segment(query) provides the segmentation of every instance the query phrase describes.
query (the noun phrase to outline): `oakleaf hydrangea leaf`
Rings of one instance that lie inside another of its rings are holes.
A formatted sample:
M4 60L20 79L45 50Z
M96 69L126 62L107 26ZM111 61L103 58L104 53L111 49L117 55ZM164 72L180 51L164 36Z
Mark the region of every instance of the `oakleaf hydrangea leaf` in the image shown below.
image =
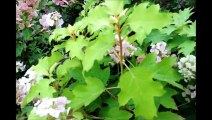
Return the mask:
M174 19L173 23L176 27L180 27L189 23L191 23L191 21L187 19L189 19L189 18L193 13L190 11L193 9L189 8L185 8L182 12L182 10L178 11L180 12L173 15L173 21Z
M52 48L52 52L54 52L60 49L65 48L66 44L66 42L63 42L63 43L59 45L55 45L53 49Z
M153 80L154 73L151 70L144 67L135 67L137 68L132 68L130 72L127 72L122 75L121 74L120 81L118 84L118 87L121 88L121 92L118 95L118 101L120 105L121 106L125 105L131 99L132 99L135 105L135 116L139 116L140 115L147 119L151 119L155 116L157 115L157 110L154 99L155 96L162 96L164 93L165 92L162 85L158 82Z
M100 105L102 105L102 101L101 98L97 98L97 99L90 103L85 109L87 112L93 112L98 108L100 108L100 110L102 106Z
M103 33L100 33L97 39L89 44L87 47L86 52L85 50L85 55L82 62L83 66L83 70L86 71L90 70L93 65L95 61L95 60L99 61L103 59L104 56L107 52L109 50L113 47L114 37L114 35L111 30L107 30Z
M125 0L104 0L106 1L102 4L105 5L107 7L108 11L109 14L112 15L118 15L122 12L124 5L123 1Z
M152 30L150 34L145 38L144 42L146 43L150 43L150 42L154 44L159 42L162 41L166 41L171 37L166 34L162 33L158 30Z
M88 85L80 85L76 86L72 92L73 92L74 98L73 98L71 103L71 107L74 111L77 110L83 106L87 106L98 97L101 95L105 88L104 85L101 80L100 80L96 78L89 77L85 78L85 80L87 84Z
M67 41L65 49L66 49L66 52L70 51L69 56L72 58L76 57L75 56L79 59L82 60L84 56L84 54L82 48L86 46L87 46L88 42L85 40L84 40L82 36L79 36L79 38L75 40L70 39Z
M89 25L91 31L89 32L94 32L100 29L102 29L102 28L110 25L109 15L107 13L108 11L106 7L104 6L98 6L96 7L92 9L91 8L88 14L88 17L84 18L85 23Z
M174 86L179 88L182 89L182 88L183 87L178 84L175 82L181 80L183 78L177 70L177 69L172 68L172 67L175 63L176 62L176 58L172 57L167 57L163 59L162 60L162 61L156 64L156 55L155 53L151 53L149 54L145 57L145 58L140 64L140 66L145 67L151 69L154 73L154 78L160 80L160 81L164 81L170 84L174 85Z
M53 97L53 93L57 92L56 91L53 87L49 85L53 80L54 79L43 79L38 82L38 83L31 87L29 92L26 96L22 104L21 105L22 108L27 104L33 100L36 96L40 96L41 99L47 97L51 97L49 98Z
M171 108L172 109L177 110L177 107L175 102L173 98L171 97L177 93L175 90L168 88L164 89L166 90L166 93L162 96L160 98L160 104L167 108Z
M165 13L159 12L160 9L159 5L150 5L148 8L149 3L142 3L135 7L134 10L131 15L129 15L127 22L128 22L130 26L133 31L136 31L137 36L141 38L138 39L139 44L142 44L144 37L145 36L150 33L152 29L159 29L159 30L166 26L171 24L172 20L171 18L171 14L169 13Z
M58 28L54 30L52 34L52 36L51 34L49 38L49 42L50 44L52 40L53 40L57 42L61 40L70 35L68 31L67 32L67 28Z
M154 118L154 120L186 120L184 118L174 113L170 112L160 112L159 114L158 112L158 117Z
M186 56L193 52L196 45L196 42L195 42L191 40L188 40L186 41L181 44L180 44L178 48L179 48L181 49L177 52L180 53L181 53L185 55Z
M175 35L177 36L175 36L170 40L167 42L168 46L167 50L168 49L170 50L177 47L184 42L188 40L189 40L189 38L185 36Z
M77 59L70 59L72 60L68 59L64 61L64 63L59 66L58 67L56 71L57 75L59 78L66 74L71 68L75 68L80 66L81 64L79 60Z
M101 80L103 80L101 81L105 84L103 85L106 85L108 80L110 76L110 68L108 67L104 69L101 69L99 64L97 64L97 61L92 68L87 72L86 71L85 76L88 76L97 78Z
M180 32L180 35L187 35L189 37L195 37L196 35L196 21L194 22L190 25L188 26L184 26Z
M102 108L99 114L100 114L100 117L102 117L106 120L129 120L132 116L133 115L129 112L124 110L120 110L119 107L105 107L107 108Z
M52 73L49 73L49 71L51 67L52 66L57 62L58 62L64 57L58 52L53 52L51 56L50 57L46 57L41 59L40 58L38 64L32 68L36 71L36 74L41 75L50 76L48 75Z

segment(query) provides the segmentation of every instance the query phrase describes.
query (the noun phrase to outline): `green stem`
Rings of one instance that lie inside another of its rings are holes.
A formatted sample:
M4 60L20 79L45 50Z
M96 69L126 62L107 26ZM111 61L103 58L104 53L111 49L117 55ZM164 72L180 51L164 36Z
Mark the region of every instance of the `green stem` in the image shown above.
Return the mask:
M105 89L105 90L113 99L117 101L117 99L109 90Z
M107 90L112 89L119 89L119 87L110 87L106 88Z
M121 32L120 24L118 22L117 25L117 32L120 46L120 63L121 73L122 76L123 72L123 58L122 53L123 53L122 49L122 45Z

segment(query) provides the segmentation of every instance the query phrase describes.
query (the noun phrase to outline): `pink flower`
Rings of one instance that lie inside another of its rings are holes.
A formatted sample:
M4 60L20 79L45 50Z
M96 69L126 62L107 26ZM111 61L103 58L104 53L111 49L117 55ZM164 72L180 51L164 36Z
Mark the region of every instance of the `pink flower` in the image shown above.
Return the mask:
M16 24L18 24L19 28L22 29L26 26L32 27L31 26L33 25L29 22L35 17L38 16L36 8L39 2L39 0L17 0L18 3L16 5ZM26 16L26 20L25 18Z
M18 17L17 16L16 21L21 22L22 20L22 19Z
M49 26L53 26L54 25L54 21L52 20L51 19L51 14L45 14L47 15L43 15L41 19L39 19L40 24L45 28L43 29L47 29Z
M28 9L28 5L25 3L21 3L20 6L22 10L27 10Z
M70 4L66 1L68 0L52 0L55 4L63 7L67 7L67 5Z
M26 4L31 5L36 4L38 0L27 0L26 3Z
M26 26L22 23L20 23L19 26L19 27L21 30Z
M27 27L29 28L33 26L35 24L29 24Z
M121 37L122 41L122 56L125 57L131 57L135 54L134 53L137 49L137 48L128 42L124 40L123 41L123 37ZM120 53L121 55L120 50L120 45L118 40L118 36L117 35L115 36L116 42L116 46L110 50L108 51L110 56L111 56L116 63L119 63L120 61ZM124 58L123 61L121 62L124 62Z

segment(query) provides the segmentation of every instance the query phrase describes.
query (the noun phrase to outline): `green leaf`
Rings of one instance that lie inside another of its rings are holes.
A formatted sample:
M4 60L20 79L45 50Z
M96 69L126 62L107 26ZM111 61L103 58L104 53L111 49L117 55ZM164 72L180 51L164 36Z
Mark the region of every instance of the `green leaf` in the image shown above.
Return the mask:
M71 100L72 103L72 100L74 97L73 93L67 88L65 88L64 90L63 88L62 95L63 96L67 97L68 100Z
M156 74L155 74L154 78L159 80L168 82L169 81L178 81L182 79L183 78L180 74L177 69L173 69L172 67L175 63L176 62L176 58L172 57L168 57L164 58L161 62L157 64L155 70Z
M102 6L98 6L93 9L91 8L88 14L88 17L84 18L85 23L89 25L91 31L89 32L94 32L98 30L104 28L102 27L110 26L110 24L109 15L107 14L108 10L106 7Z
M26 40L29 39L32 34L32 30L28 28L24 28L26 29L23 29L22 34L23 32L23 35Z
M36 72L36 74L41 75L50 76L48 75L52 73L49 73L50 68L56 63L60 61L63 57L59 52L53 52L51 56L50 57L46 57L41 59L39 59L39 63L35 66L33 68Z
M163 13L159 12L160 8L159 5L151 5L148 7L147 7L149 3L142 3L135 7L134 10L131 15L129 15L127 22L128 22L132 30L136 32L137 36L136 34L139 44L141 45L146 35L150 33L152 29L158 29L160 30L164 27L172 23L171 14L169 13ZM137 32L138 31L140 32Z
M99 114L100 114L100 117L104 117L104 120L129 120L132 116L133 115L129 112L124 110L120 110L119 107L109 107L105 108L102 108Z
M68 40L65 47L66 51L66 52L70 51L69 56L72 58L76 57L75 56L79 59L82 60L84 56L84 54L82 48L86 46L87 46L88 42L89 41L84 40L82 36L80 36L75 40L77 41L75 41L71 39Z
M43 79L38 82L38 83L31 87L29 92L26 96L22 104L21 105L22 108L27 104L32 101L35 97L40 96L41 99L47 97L51 97L49 98L53 97L53 93L57 92L56 91L54 88L49 85L53 80L54 79Z
M86 78L85 78L87 85L79 85L76 87L75 87L73 91L72 91L74 95L74 99L73 97L71 104L71 108L75 111L82 107L83 106L87 106L92 102L98 97L101 95L105 88L103 83L101 82L102 81L96 78L88 77Z
M84 6L84 9L88 9L92 7L97 1L98 0L86 0L86 2Z
M103 80L101 81L105 84L103 85L107 85L107 81L109 80L110 74L110 68L108 67L104 69L101 69L99 64L96 62L95 62L94 66L89 71L85 73L85 76L88 76L97 78L101 80Z
M114 0L116 1L110 0L104 0L106 1L102 4L105 5L107 7L108 11L109 14L112 15L118 15L123 11L124 3L123 5L123 0Z
M114 35L111 30L108 30L103 33L100 33L97 39L92 43L88 45L86 51L85 50L85 55L82 62L83 66L83 70L86 71L90 70L92 67L95 61L95 60L99 61L103 59L104 56L107 52L109 50L113 47L114 37Z
M51 4L55 4L51 1L49 1L44 5L48 6L53 5Z
M56 73L58 77L59 78L60 78L64 75L71 69L78 67L81 65L80 61L77 59L70 59L72 60L68 59L64 61L64 63L59 66L58 67L56 71Z
M196 42L195 42L191 40L188 40L184 42L180 45L179 45L178 49L179 48L181 49L177 52L180 53L181 53L185 55L186 56L193 52L196 45Z
M70 35L67 29L68 28L58 28L56 29L52 32L52 36L51 34L49 38L49 42L50 44L53 39L55 41L58 42L66 37Z
M166 40L171 39L169 38L171 37L166 34L161 33L159 30L154 29L154 30L151 31L151 32L144 40L145 43L150 43L150 42L154 44L159 42L162 41L168 41Z
M72 76L70 75L70 71L63 76L65 77L60 78L61 82L60 80L59 85L65 87L70 80L71 80Z
M90 112L94 112L97 108L101 108L101 100L102 99L98 98L95 100L86 107L85 110L90 113Z
M156 64L156 55L155 53L151 53L147 55L146 56L143 61L138 65L144 67L151 69L154 73L154 78L161 81L164 81L175 86L175 87L179 87L181 89L182 87L175 82L178 81L182 79L183 78L177 70L173 68L172 67L176 61L176 58L172 57L167 57L163 59L162 60L162 61Z
M158 117L154 118L154 120L186 120L184 118L174 113L170 112L160 112L159 114L158 112Z
M65 42L63 42L63 43L59 45L55 45L53 49L52 48L52 53L60 49L65 48L65 47L67 43Z
M166 93L162 96L160 98L160 104L167 108L172 108L170 109L178 110L175 102L173 98L171 97L177 93L175 90L168 88L164 89L166 90Z
M185 36L175 35L177 36L172 37L174 38L170 40L166 43L168 44L167 47L168 45L167 49L172 49L177 47L184 42L188 40L189 40L189 38Z
M121 92L118 95L118 101L120 105L121 106L125 105L130 99L132 99L135 105L135 116L137 116L141 115L145 118L147 119L151 119L155 116L157 115L157 110L154 99L155 96L161 96L164 94L163 85L158 82L153 80L154 73L150 70L146 68L142 67L134 67L136 68L132 68L130 72L127 72L122 75L121 74L120 81L118 84L118 87L121 88Z
M34 108L30 113L27 120L47 120L47 117L46 116L42 117L41 117L35 113L35 112Z
M82 113L80 112L73 112L73 117L75 117L70 120L86 120L82 118L84 118L84 117Z
M70 71L71 76L79 82L81 83L85 83L85 80L83 74L82 73L82 69L83 71L82 67L77 67L79 68L76 68Z
M30 114L33 109L33 106L25 106L22 110L21 108L22 113L21 111L21 116L25 115L23 114L29 115L29 112Z
M167 26L167 27L162 29L162 33L164 33L168 35L169 35L174 31L177 29L174 25L171 25Z
M185 25L192 22L190 21L191 20L187 21L189 18L193 13L190 11L193 9L189 8L185 8L182 12L182 10L178 11L180 12L173 15L173 21L174 19L173 23L175 26L179 28L180 27Z
M119 106L118 102L114 100L114 99L110 97L111 98L104 99L103 103L104 102L105 103L110 107L119 107Z
M25 47L25 44L16 44L16 57L21 56L21 54Z
M123 0L125 6L126 5L131 4L132 1L130 0Z
M179 35L187 35L189 37L195 37L196 35L196 21L194 22L190 25L188 26L184 26L180 32Z

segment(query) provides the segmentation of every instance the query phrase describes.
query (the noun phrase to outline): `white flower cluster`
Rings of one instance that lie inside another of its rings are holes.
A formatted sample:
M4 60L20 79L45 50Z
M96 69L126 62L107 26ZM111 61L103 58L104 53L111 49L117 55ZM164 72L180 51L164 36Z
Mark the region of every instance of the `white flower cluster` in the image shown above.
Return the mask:
M186 98L184 99L188 102L190 102L190 100L196 98L196 85L192 86L193 85L188 85L185 89L183 93L182 91L182 96Z
M24 76L24 77L21 78L16 81L16 104L18 105L22 104L23 101L25 97L28 93L31 87L32 86L40 80L43 78L41 76L37 76L35 72L32 68L32 67L29 69L28 69Z
M188 80L193 79L195 79L196 67L196 56L192 55L188 55L188 56L181 58L179 62L178 63L179 72L183 75L185 79L184 78L185 82L188 82Z
M41 19L39 19L40 24L42 25L44 29L46 29L50 26L56 26L56 28L61 28L61 27L64 22L62 18L60 17L62 17L61 14L56 11L57 12L53 12L48 14L43 15Z
M16 73L20 71L24 71L25 69L25 67L25 66L27 66L22 63L24 62L16 61Z
M68 101L66 97L59 97L57 98L44 98L44 99L40 101L40 100L36 103L34 104L35 108L34 106L35 112L36 114L42 117L45 116L49 115L53 117L58 119L59 118L61 113L67 112L68 115L70 109L69 107L66 111L65 106L65 105L70 103L69 99Z
M130 57L134 55L134 53L137 49L137 48L128 42L124 40L122 40L122 56L125 57ZM118 38L118 35L115 36L116 42L116 46L110 50L109 49L109 54L117 64L118 63L120 62L120 54L121 56L120 50L120 46ZM124 58L123 61L121 62L124 62ZM123 39L123 37L120 38Z
M157 60L156 61L157 63L161 61L162 59L162 58L166 57L170 55L170 51L166 50L166 46L167 44L166 43L162 41L163 42L160 42L156 44L152 44L150 45L151 47L150 51L151 53L154 52L157 54Z

